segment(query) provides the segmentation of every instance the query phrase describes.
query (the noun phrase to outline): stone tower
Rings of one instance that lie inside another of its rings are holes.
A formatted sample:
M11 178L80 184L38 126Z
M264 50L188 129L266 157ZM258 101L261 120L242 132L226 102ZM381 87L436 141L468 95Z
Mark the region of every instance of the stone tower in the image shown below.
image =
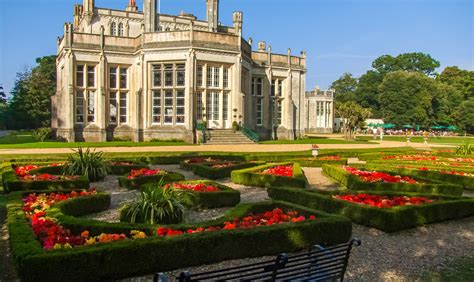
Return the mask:
M144 16L144 24L145 32L154 32L158 31L158 25L157 4L157 0L144 0L144 6L143 10Z
M207 15L208 27L209 31L217 32L218 28L219 20L219 0L206 0L207 2Z
M83 3L83 10L84 16L88 23L90 23L94 14L95 5L94 0L84 0Z

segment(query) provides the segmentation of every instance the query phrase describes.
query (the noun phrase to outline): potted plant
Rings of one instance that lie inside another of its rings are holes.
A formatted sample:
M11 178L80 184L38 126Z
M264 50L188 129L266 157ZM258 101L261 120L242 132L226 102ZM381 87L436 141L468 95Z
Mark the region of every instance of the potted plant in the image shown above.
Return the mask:
M319 146L315 144L312 144L312 155L313 157L317 157L319 153Z
M238 132L239 128L239 123L238 125L237 121L233 121L232 126L233 131L235 134L237 130Z

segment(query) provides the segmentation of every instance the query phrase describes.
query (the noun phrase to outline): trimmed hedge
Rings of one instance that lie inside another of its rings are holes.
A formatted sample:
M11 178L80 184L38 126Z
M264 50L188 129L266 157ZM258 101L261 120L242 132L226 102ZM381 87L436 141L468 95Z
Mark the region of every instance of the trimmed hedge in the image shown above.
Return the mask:
M161 173L157 175L140 177L132 179L128 179L128 174L118 178L119 186L129 189L140 189L143 185L151 183L159 183L163 179L164 183L180 181L186 180L185 179L184 175L174 172L170 172L166 171L165 174L161 174Z
M439 200L428 204L418 205L403 206L386 209L378 208L336 199L331 196L336 195L353 194L356 192L346 191L335 191L327 192L310 190L303 190L287 188L270 188L269 195L272 199L277 200L288 201L311 208L316 208L327 212L341 215L346 217L355 223L369 227L373 227L386 232L393 232L414 227L421 225L466 217L474 215L474 198L463 198L444 196L439 196L411 193L379 192L359 192L370 194L400 196L400 195L415 196L421 196L433 198L438 198Z
M198 181L193 181L177 182L183 184L198 184L203 183L207 185L211 185L215 186L220 189L220 191L214 192L192 192L185 201L187 205L198 208L209 209L225 207L231 207L235 206L240 203L240 192L227 186L211 181L205 181L202 180Z
M132 165L109 165L110 169L110 173L108 174L115 175L121 175L128 174L133 170L137 170L145 168L145 169L149 169L149 167L147 164L143 163L136 163Z
M340 165L346 165L347 163L347 158L342 158L339 160L322 160L318 158L295 158L297 159L293 159L293 161L297 162L303 167L323 167L321 166L325 164Z
M250 212L256 213L280 207L286 210L297 210L306 215L315 215L318 219L295 223L291 223L247 229L223 230L215 232L205 232L164 238L156 236L137 240L127 240L81 247L46 251L42 249L22 211L21 195L19 194L8 203L8 223L12 253L17 264L17 269L22 281L89 281L110 280L150 274L159 271L167 271L180 268L219 262L225 260L274 255L283 252L291 252L300 250L316 244L333 245L349 241L351 234L351 222L345 218L283 202L270 202L240 205L222 218L197 225L181 225L169 226L175 229L185 230L192 228L214 226L237 217L241 218ZM92 236L105 232L121 232L129 234L131 230L141 230L154 235L157 226L138 224L110 223L76 218L65 213L73 210L77 214L95 205L97 201L88 201L100 195L82 198L82 209L69 207L77 205L79 198L68 200L60 203L48 211L48 215L57 218L60 223L67 228L71 228L74 233L88 230Z
M415 168L398 168L394 166L379 164L370 164L370 163L364 166L371 170L377 170L382 169L388 171L392 171L398 174L409 175L431 179L433 179L444 182L463 186L464 189L470 190L474 190L474 177L451 174L442 173L438 171L426 170L419 170ZM445 168L446 171L449 171L449 168Z
M74 180L43 181L23 181L18 179L16 174L12 171L7 171L2 174L2 178L3 186L6 192L20 191L41 190L59 190L82 189L89 189L89 180L84 176L78 176L78 178Z
M425 183L416 183L412 184L406 183L396 183L374 182L366 182L362 180L357 176L345 171L344 169L338 166L327 165L323 165L323 173L345 186L351 190L374 191L386 191L409 192L415 192L429 194L441 194L455 196L461 196L463 192L463 187L459 185L448 184L446 183L434 181L428 179L417 177L413 177L414 179ZM386 172L390 174L390 171Z
M215 164L193 164L189 165L193 173L202 177L215 180L218 179L227 178L231 176L232 171L244 169L253 167L264 164L263 162L247 162L243 163L240 163L233 166L221 168L214 168L210 167Z
M32 175L43 174L62 175L63 175L63 170L64 166L62 165L60 166L43 166L36 169L31 170L29 173Z
M292 187L299 188L305 188L307 181L303 171L298 163L286 162L288 163L276 163L261 165L259 166L241 170L236 170L231 173L231 180L235 183L249 186L266 187L266 188L276 186ZM288 165L293 165L293 177L279 176L273 175L261 174L260 172L266 169L278 166L286 166Z

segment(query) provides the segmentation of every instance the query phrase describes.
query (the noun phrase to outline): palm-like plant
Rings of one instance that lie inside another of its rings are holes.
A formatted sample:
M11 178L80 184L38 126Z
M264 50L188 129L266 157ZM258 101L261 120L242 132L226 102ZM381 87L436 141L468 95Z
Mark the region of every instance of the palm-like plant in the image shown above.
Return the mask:
M105 159L104 153L100 152L92 151L88 148L84 151L82 147L80 147L76 150L74 150L74 154L69 155L69 159L65 166L64 165L63 173L67 175L83 175L88 177L89 181L94 182L98 181L102 181L109 172L110 174L110 168Z
M171 187L167 188L163 188L163 179L158 183L148 185L141 193L141 197L136 201L126 205L123 210L126 220L132 223L141 222L139 223L162 224L170 224L182 222L185 210L183 203L185 196L190 192L180 189L175 189Z

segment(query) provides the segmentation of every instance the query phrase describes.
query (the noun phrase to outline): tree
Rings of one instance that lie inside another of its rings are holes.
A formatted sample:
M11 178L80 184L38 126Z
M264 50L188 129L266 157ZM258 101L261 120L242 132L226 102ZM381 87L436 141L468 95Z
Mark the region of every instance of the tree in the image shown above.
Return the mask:
M473 134L474 132L474 97L472 97L467 100L461 103L461 104L457 110L457 118L458 116L457 124L460 130L461 130L467 133Z
M41 127L46 127L50 126L51 114L51 96L56 92L56 73L55 56L46 56L36 60L38 65L31 70L26 70L17 74L17 78L12 93L12 98L7 111L7 122L9 129L35 129Z
M441 108L438 104L443 104L443 97L435 80L420 73L412 72L397 71L387 74L379 88L380 96L380 106L381 112L388 123L418 125L428 127L435 122L435 117L441 113L434 114L434 110L440 110ZM435 102L435 107L432 106Z
M370 108L372 112L375 117L381 117L380 112L379 94L378 87L382 83L383 79L383 75L376 71L370 70L365 74L360 77L357 89L355 92L356 102L360 105L365 108Z
M474 71L462 70L455 66L450 67L446 67L441 74L437 76L437 80L441 83L454 87L463 97L454 97L456 98L467 99L474 96Z
M352 74L348 73L344 73L340 78L332 83L330 87L335 90L335 101L338 102L342 102L353 101L356 99L355 94L355 92L357 88L357 83L358 85L357 79L352 76Z
M8 108L6 95L4 91L3 85L0 84L0 129L2 129L2 130L6 129L6 121L7 123L6 116Z
M428 54L417 52L415 53L409 53L401 54L396 57L389 55L385 55L378 58L372 63L372 67L382 74L386 74L390 72L400 71L415 72L419 72L429 76L435 75L435 69L440 66L440 62L434 59Z
M352 100L348 102L340 103L336 103L336 113L342 118L343 122L343 131L345 135L345 139L353 139L353 133L356 128L362 128L364 125L364 121L371 116L371 111L368 109L362 107Z

